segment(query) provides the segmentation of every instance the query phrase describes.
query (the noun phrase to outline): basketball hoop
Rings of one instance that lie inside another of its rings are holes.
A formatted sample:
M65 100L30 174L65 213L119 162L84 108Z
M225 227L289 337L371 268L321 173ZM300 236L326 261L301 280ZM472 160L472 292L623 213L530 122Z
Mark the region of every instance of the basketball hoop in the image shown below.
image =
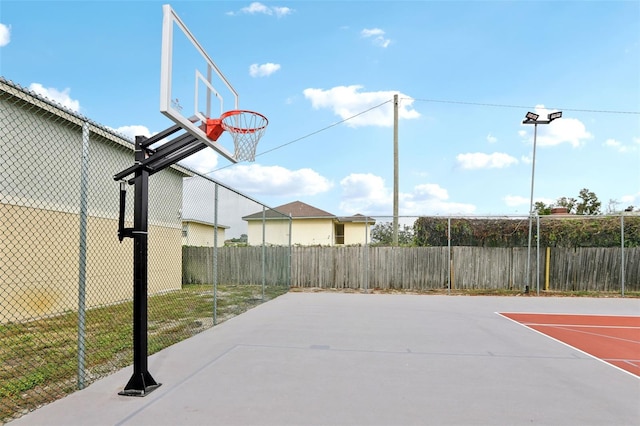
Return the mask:
M234 157L239 161L254 161L257 144L263 135L268 123L268 119L260 113L246 110L232 110L222 114L220 119L211 119L207 120L207 136L213 140L217 140L224 129L230 133L234 142Z

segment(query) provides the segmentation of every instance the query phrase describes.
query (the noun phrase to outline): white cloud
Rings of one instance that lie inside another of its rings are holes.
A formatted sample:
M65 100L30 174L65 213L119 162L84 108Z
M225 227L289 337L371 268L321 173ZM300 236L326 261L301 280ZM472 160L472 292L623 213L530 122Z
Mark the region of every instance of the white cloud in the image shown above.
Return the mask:
M491 144L497 143L498 139L490 134L488 134L486 138L487 142Z
M60 91L54 88L44 88L41 84L37 83L32 83L29 87L30 90L64 107L76 112L80 111L80 105L78 100L74 100L69 96L70 92L70 88L67 88L62 91Z
M249 69L249 73L251 77L263 77L271 75L277 71L281 68L280 64L268 63L258 65L260 64L254 64L250 65Z
M272 9L278 18L279 17L280 17L288 15L292 13L293 11L294 10L287 7L273 7Z
M580 120L572 118L559 118L546 125L538 125L537 146L554 146L564 143L568 143L576 148L584 145L585 141L593 138L593 135L587 131L585 126ZM549 113L554 111L545 109L544 105L536 105L535 112L540 115L540 119L545 119ZM533 130L521 131L518 133L523 137L530 135L528 139L533 142ZM532 127L532 124L522 124L522 126Z
M255 14L274 15L279 18L293 13L294 10L288 7L275 6L271 7L259 2L252 2L249 6L241 8L239 13L246 14ZM235 15L235 12L227 12L227 15Z
M314 195L328 191L333 185L329 180L311 169L307 168L296 170L291 170L278 166L264 166L257 164L239 165L214 172L212 177L240 191L253 195L289 197L308 196Z
M637 194L633 194L622 196L621 198L621 202L626 205L622 206L625 208L630 205L633 205L636 209L640 207L640 192L635 193Z
M114 131L123 135L133 140L135 139L135 136L143 136L148 137L153 136L149 130L146 126L138 125L131 125L129 126L124 126L117 128L113 129Z
M361 35L366 38L369 37L380 36L386 34L383 30L376 28L372 29L364 29L361 31Z
M524 197L520 196L508 195L503 198L503 199L506 205L510 207L515 207L525 205L523 206L528 206L530 201L529 198Z
M0 47L7 46L10 42L10 27L4 24L0 23Z
M525 210L524 212L528 211L530 200L530 198L520 196L508 195L504 197L503 196L503 200L508 207L515 207L524 206ZM552 205L557 200L548 198L540 197L534 197L534 203L539 201L544 203L546 205Z
M614 147L617 148L621 146L622 144L622 143L613 139L607 139L604 144L606 146Z
M384 179L378 176L371 174L360 174L354 173L344 178L339 182L342 189L342 196L341 209L346 211L353 210L355 215L360 208L354 206L366 205L367 207L362 209L366 211L369 208L376 210L382 209L388 211L387 207L390 201L392 201L392 197L385 185Z
M248 6L241 9L241 12L251 14L261 13L262 14L270 14L272 13L270 8L263 4L258 2L253 2Z
M203 174L207 173L216 168L218 164L219 156L215 151L211 149L206 148L190 156L178 163L184 166Z
M518 163L517 159L507 154L496 152L491 154L479 153L470 153L458 154L456 158L458 165L464 169L472 170L478 169L504 168Z
M417 185L414 189L414 200L426 200L432 198L440 199L441 200L445 200L449 198L448 191L436 184L423 184Z
M578 147L584 144L585 141L593 138L593 135L587 131L584 124L576 119L568 118L566 119L558 119L547 126L548 128L542 131L538 138L538 143L542 146L551 146L558 145L562 143L569 143L574 147Z
M385 186L385 181L381 177L370 174L352 174L341 180L340 184L342 188L342 201L339 208L348 214L360 213L379 216L392 214L393 208L393 195L391 190ZM475 206L469 204L457 203L448 201L449 197L447 190L436 184L429 183L415 186L411 193L399 193L399 214L405 216L409 215L413 216L429 214L472 214L475 210Z
M621 153L624 153L636 151L640 145L640 139L636 138L635 137L631 145L626 145L621 142L614 139L607 139L603 145L615 149Z
M461 215L475 213L476 207L471 204L459 203L448 201L449 197L448 191L437 184L422 184L414 187L413 192L408 194L404 194L400 197L402 212L405 215L445 214L457 214Z
M361 36L364 38L370 38L375 45L385 48L388 47L391 42L392 41L384 37L385 33L382 29L376 28L371 29L363 29L361 32Z
M345 124L351 127L374 126L389 127L393 126L393 102L388 102L397 93L399 97L399 119L414 119L420 117L420 113L412 109L413 99L405 95L394 91L360 92L363 86L357 85L339 86L327 90L312 88L305 89L303 93L305 97L310 100L314 109L328 108L344 120L371 108L373 109L363 114L346 121ZM387 103L379 107L374 107L387 101Z

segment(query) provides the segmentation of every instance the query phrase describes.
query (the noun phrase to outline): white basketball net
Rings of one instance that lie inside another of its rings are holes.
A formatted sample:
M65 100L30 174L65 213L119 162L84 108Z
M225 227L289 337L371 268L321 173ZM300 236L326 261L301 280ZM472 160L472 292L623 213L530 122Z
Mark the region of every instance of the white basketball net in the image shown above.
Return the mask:
M254 161L258 142L263 135L269 121L261 114L249 111L234 111L223 115L221 119L221 124L224 129L232 135L234 143L234 157L239 161Z

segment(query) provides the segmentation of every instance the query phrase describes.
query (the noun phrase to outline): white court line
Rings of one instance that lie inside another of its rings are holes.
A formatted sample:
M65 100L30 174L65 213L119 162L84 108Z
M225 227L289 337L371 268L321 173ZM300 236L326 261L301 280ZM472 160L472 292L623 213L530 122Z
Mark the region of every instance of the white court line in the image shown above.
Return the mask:
M500 316L529 330L544 336L550 339L562 344L579 352L591 358L603 363L608 366L612 367L637 379L640 380L640 376L638 376L628 371L606 361L573 346L562 341L545 334L526 325L508 317L498 312L493 312ZM544 315L548 315L545 313L530 313L532 312L524 313L510 312L505 314L525 314ZM570 315L577 315L575 314L567 314ZM603 316L609 316L607 315L600 315ZM558 313L553 315L559 315Z
M504 312L504 314L526 315L528 314L535 315L558 316L582 316L605 317L620 317L635 318L639 318L639 315L625 314L583 314L569 313L567 312L563 313L553 312L555 313L529 312ZM501 313L496 312L497 314L502 315Z
M619 329L636 329L640 330L640 326L618 326L596 325L575 324L555 323L544 323L522 322L525 324L535 326L540 326L563 327L588 328L596 328Z
M580 330L575 330L569 327L579 327L572 325L553 325L552 328L559 329L576 333L580 333L609 339L614 340L622 341L635 344L640 344L640 341L635 340L631 340L624 338L619 337L600 334L593 332L584 331ZM523 323L524 325L531 326L537 324L529 323ZM628 328L634 329L637 327L625 327ZM546 324L541 324L539 326L543 326ZM593 327L587 327L588 328L595 328ZM607 327L610 328L616 328L614 327Z

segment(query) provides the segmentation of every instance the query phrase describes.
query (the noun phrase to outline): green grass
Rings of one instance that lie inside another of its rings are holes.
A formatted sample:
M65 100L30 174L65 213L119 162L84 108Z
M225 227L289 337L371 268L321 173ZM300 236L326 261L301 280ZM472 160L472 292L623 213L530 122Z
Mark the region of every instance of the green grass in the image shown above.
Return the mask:
M27 322L0 325L0 423L17 417L41 405L59 398L77 389L78 349L78 313L66 313L54 317ZM214 297L212 285L185 285L182 290L150 297L148 301L148 353L152 354L213 326ZM133 355L132 346L132 301L89 310L86 314L85 363L85 385L131 364ZM235 286L218 286L216 323L220 323L263 302L261 286L239 285ZM265 288L264 301L269 300L286 292L288 288L270 286Z

